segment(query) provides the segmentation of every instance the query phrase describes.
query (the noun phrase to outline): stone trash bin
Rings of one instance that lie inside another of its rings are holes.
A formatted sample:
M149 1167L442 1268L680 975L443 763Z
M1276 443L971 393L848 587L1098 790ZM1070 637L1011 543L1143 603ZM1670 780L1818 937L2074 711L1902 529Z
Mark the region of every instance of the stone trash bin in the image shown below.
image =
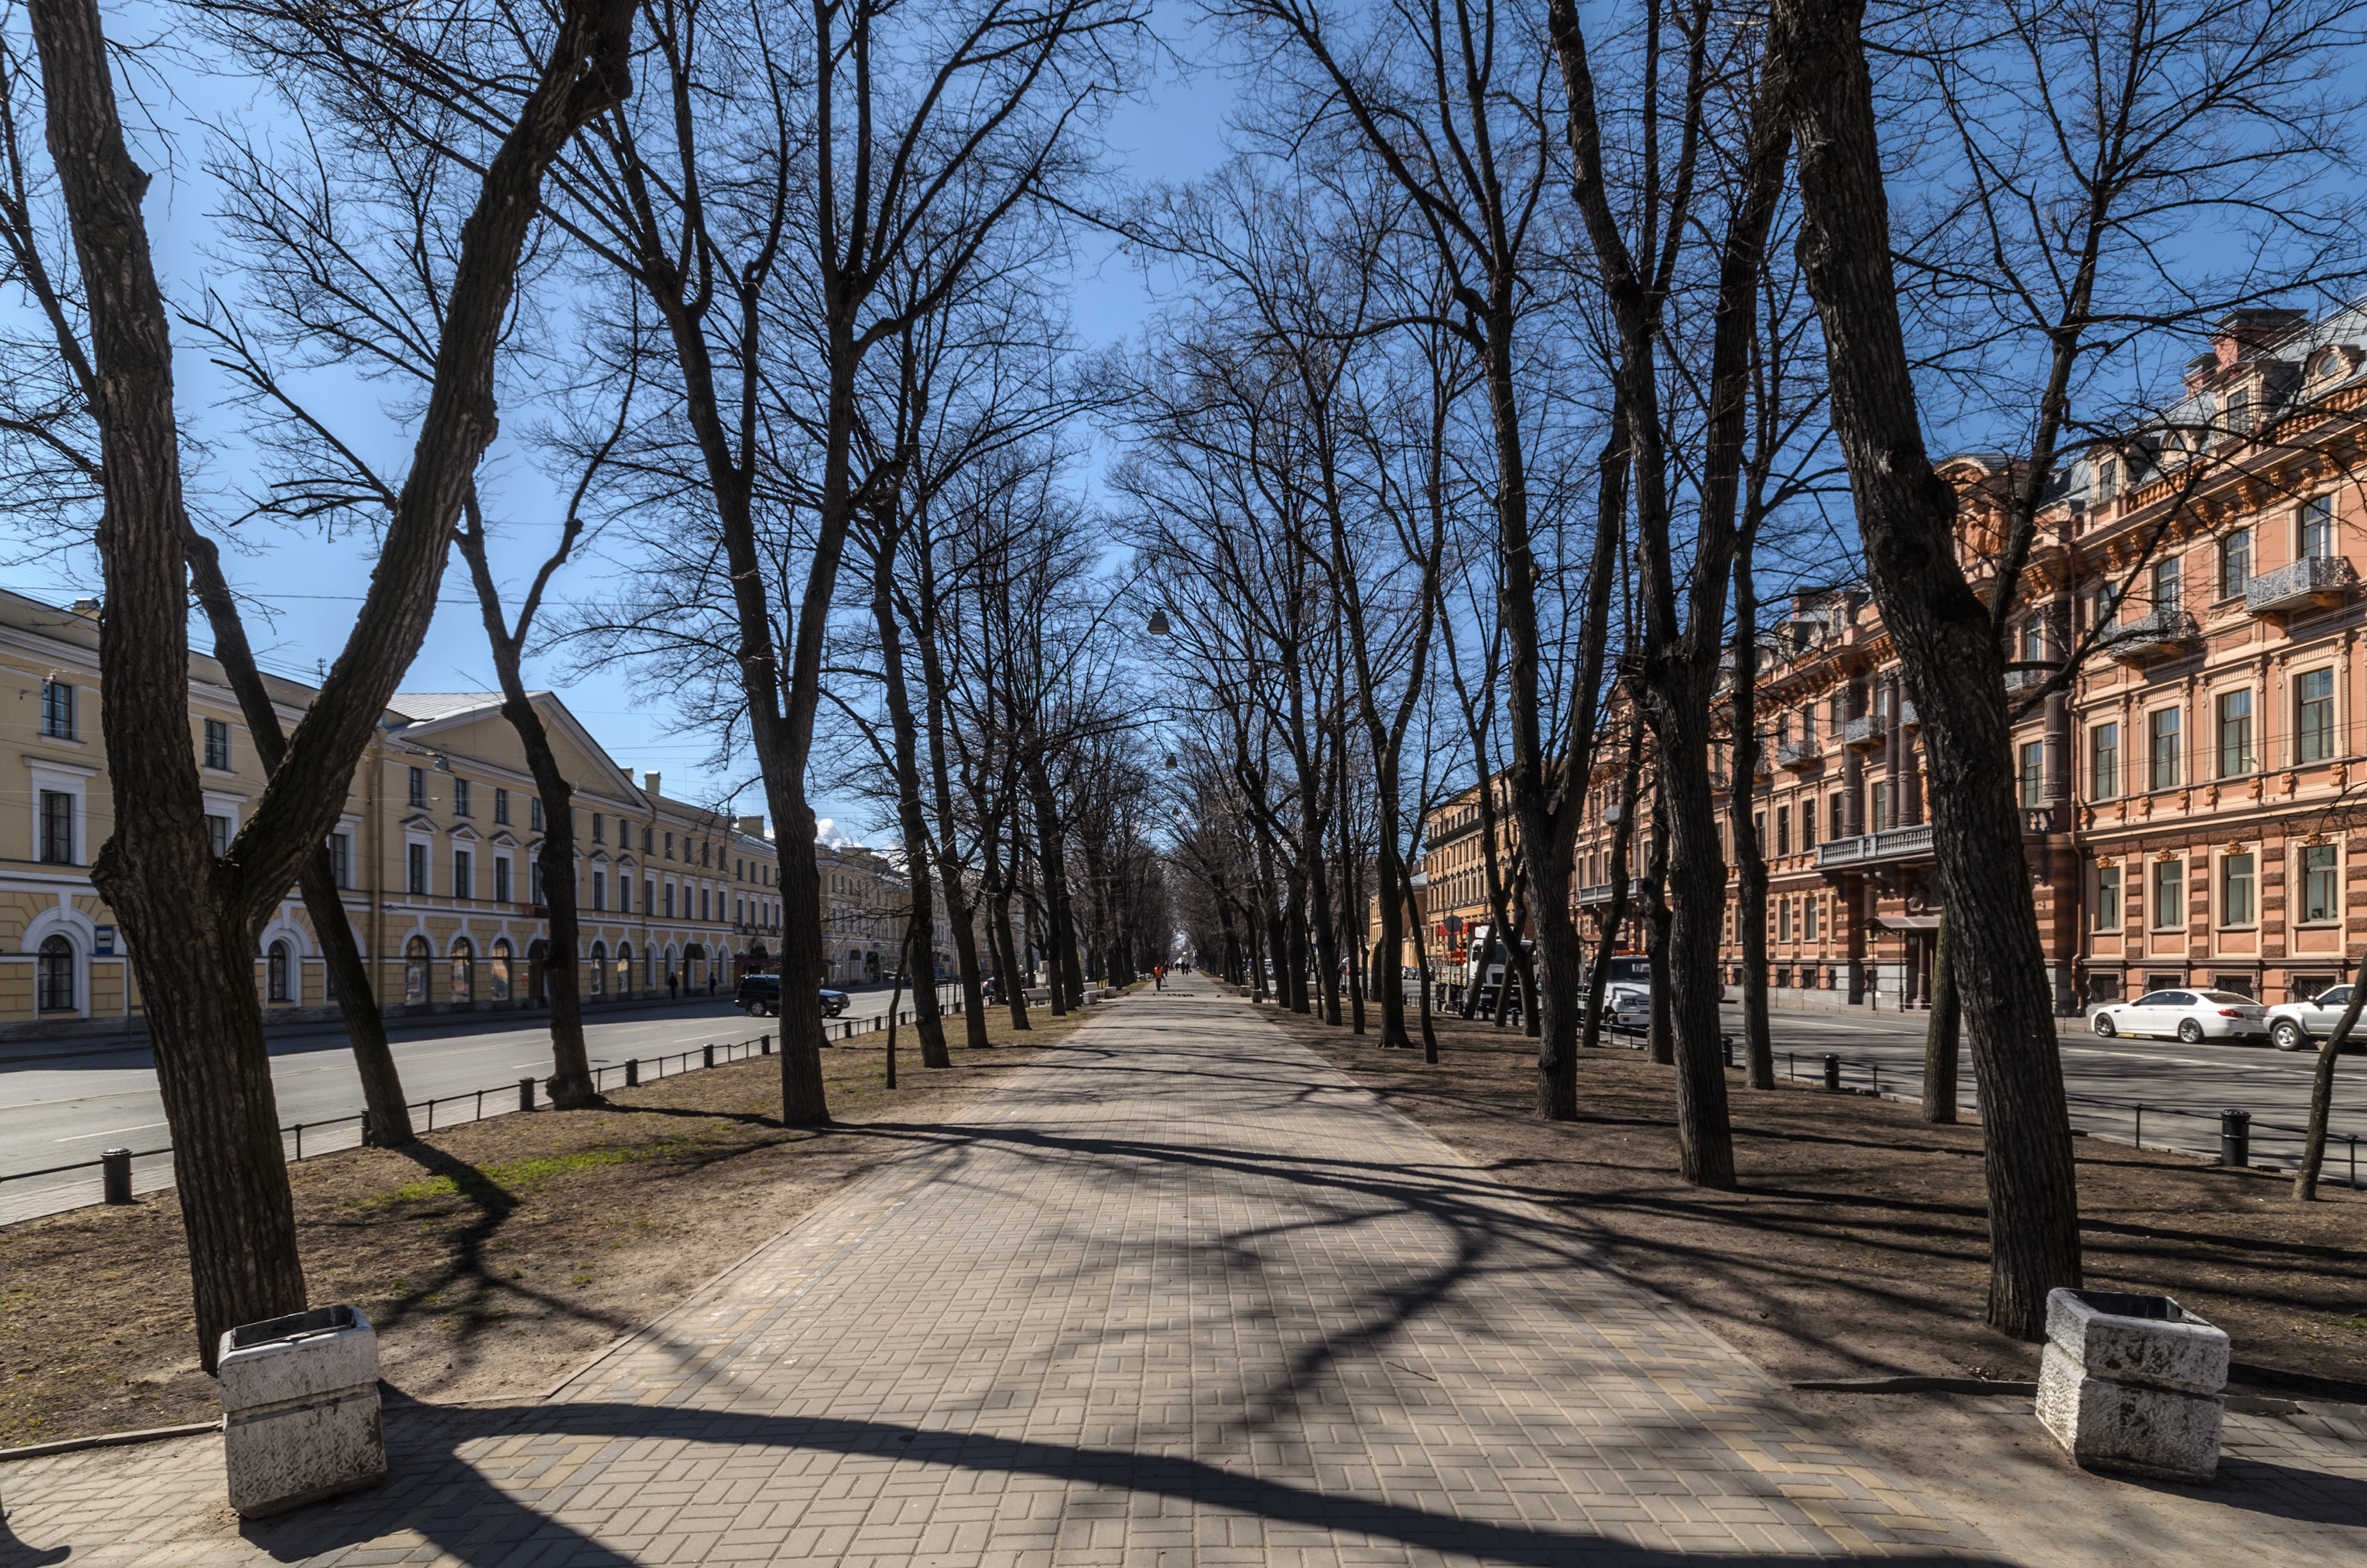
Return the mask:
M336 1305L232 1329L221 1338L219 1380L224 1415L224 1449L230 1502L241 1516L254 1518L383 1482L388 1472L381 1426L375 1332L364 1313L353 1306Z
M2209 1482L2215 1476L2224 1413L2223 1391L2230 1362L2230 1337L2165 1296L2057 1289L2048 1298L2047 1331L2035 1409L2042 1422L2081 1467L2188 1483Z

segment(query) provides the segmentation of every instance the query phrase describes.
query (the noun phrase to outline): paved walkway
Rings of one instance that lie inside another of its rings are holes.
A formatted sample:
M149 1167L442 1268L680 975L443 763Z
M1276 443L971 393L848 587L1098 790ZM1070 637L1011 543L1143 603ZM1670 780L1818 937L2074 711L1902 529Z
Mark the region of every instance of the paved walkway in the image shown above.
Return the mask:
M1981 1537L1813 1432L1752 1367L1679 1311L1570 1251L1552 1223L1212 986L1193 982L1163 996L1132 996L904 1159L875 1173L539 1404L389 1412L397 1480L379 1491L239 1530L222 1505L217 1438L7 1465L0 1562L87 1564L456 1563L507 1568L738 1562L904 1565L1546 1563L1761 1562L1774 1558L1988 1559Z

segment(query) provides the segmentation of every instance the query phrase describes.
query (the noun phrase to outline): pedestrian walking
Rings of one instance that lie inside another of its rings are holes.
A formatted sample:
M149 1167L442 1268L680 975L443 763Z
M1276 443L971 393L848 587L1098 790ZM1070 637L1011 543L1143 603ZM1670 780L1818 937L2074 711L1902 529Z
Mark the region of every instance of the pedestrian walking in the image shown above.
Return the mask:
M668 970L667 982L670 1001L678 1000L679 994L680 979L678 971Z

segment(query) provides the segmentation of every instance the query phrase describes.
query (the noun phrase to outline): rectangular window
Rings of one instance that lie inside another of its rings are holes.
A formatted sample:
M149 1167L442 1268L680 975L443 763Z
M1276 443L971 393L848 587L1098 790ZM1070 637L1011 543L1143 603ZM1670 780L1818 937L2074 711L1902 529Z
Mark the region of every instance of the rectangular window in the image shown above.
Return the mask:
M2329 845L2305 845L2301 850L2302 887L2302 920L2305 923L2327 923L2338 920L2340 908L2337 846Z
M1829 825L1826 836L1829 840L1836 840L1845 836L1847 824L1846 819L1845 796L1837 793L1829 798ZM766 885L771 885L768 874Z
M604 813L593 812L591 816L592 840L595 844L606 844L606 819Z
M2216 699L2218 776L2225 779L2253 771L2251 753L2251 691L2245 689L2221 693Z
M2117 614L2117 591L2110 585L2098 588L2092 601L2095 625L2101 631L2110 631L2114 627Z
M2119 472L2117 460L2104 459L2099 462L2096 472L2097 475L2096 486L2099 502L2109 502L2116 496Z
M1805 901L1803 907L1804 928L1803 935L1805 940L1814 942L1820 939L1821 899L1811 897Z
M473 900L472 856L470 851L457 849L453 852L452 866L452 896L458 900Z
M1774 813L1776 842L1776 852L1780 857L1791 854L1790 809L1786 807L1777 807Z
M218 858L226 855L232 836L232 820L225 815L209 813L205 819L210 852Z
M352 888L352 839L350 834L339 833L331 835L327 842L330 858L333 884L341 889Z
M544 905L547 902L542 864L538 856L529 861L530 905Z
M1788 943L1792 938L1792 903L1788 899L1777 901L1777 941Z
M2334 680L2330 668L2305 673L2296 678L2295 758L2299 764L2327 760L2335 755Z
M423 844L407 845L407 890L410 894L424 896L429 893L429 875L428 846Z
M2255 858L2250 853L2225 855L2221 861L2221 899L2222 925L2229 926L2249 926L2256 921L2255 887Z
M1890 786L1886 782L1877 782L1870 787L1870 800L1869 832L1876 834L1888 831L1891 825L1890 815Z
M2325 559L2334 555L2334 526L2330 496L2317 496L2303 503L2299 512L2299 554L2304 559Z
M663 846L663 858L670 860L675 858L675 835L670 832L664 835Z
M2026 808L2036 807L2044 803L2044 744L2042 740L2022 744L2019 749L2018 790L2021 805Z
M2180 745L2181 738L2181 711L2175 707L2156 710L2148 715L2149 736L2148 743L2149 789L2158 790L2177 787L2180 781Z
M42 687L42 734L47 737L71 740L75 738L75 689L71 684L56 681L44 681Z
M606 907L606 876L604 871L595 870L592 875L592 908L595 911L605 911Z
M39 858L46 864L74 864L74 797L69 792L43 790L39 795Z
M642 908L645 919L651 912L656 901L656 885L652 880L645 879L643 884Z
M232 769L230 725L225 722L209 719L203 721L204 748L204 767L227 772Z
M2096 872L2096 892L2092 902L2094 928L2099 931L2118 932L2122 924L2121 901L2121 869L2116 867L2099 867Z
M2252 531L2248 528L2232 530L2220 543L2218 596L2224 599L2243 596L2252 572Z
M2120 794L2119 738L2117 722L2096 725L2090 731L2090 786L2092 798L2101 800L2113 799Z
M498 824L507 825L511 823L509 791L505 789L496 787L493 796L493 821Z
M703 886L699 891L699 920L706 922L712 919L711 890Z
M2175 612L2181 608L2182 592L2182 575L2180 561L2173 559L2157 562L2152 574L2152 604L2157 612Z
M664 887L663 892L664 918L671 919L674 917L676 892L675 883L668 882Z
M407 805L413 809L423 809L426 803L425 778L424 769L414 767L407 767Z
M2044 627L2043 615L2033 614L2022 622L2021 631L2019 659L2027 662L2042 661L2044 657Z
M620 913L629 914L632 906L631 892L631 884L629 874L620 873L617 885L617 906Z
M513 902L512 860L509 857L497 857L493 862L494 892L493 895L496 902L505 903Z
M537 798L529 797L529 831L541 832L546 827L542 802Z
M1813 851L1817 839L1818 820L1814 797L1801 801L1798 809L1798 821L1801 853L1806 854Z
M472 815L471 784L469 780L455 778L452 784L453 812L456 816L466 817Z
M2157 930L2173 930L2181 928L2187 924L2183 905L2184 894L2181 861L2169 860L2154 863L2151 896L2151 928Z

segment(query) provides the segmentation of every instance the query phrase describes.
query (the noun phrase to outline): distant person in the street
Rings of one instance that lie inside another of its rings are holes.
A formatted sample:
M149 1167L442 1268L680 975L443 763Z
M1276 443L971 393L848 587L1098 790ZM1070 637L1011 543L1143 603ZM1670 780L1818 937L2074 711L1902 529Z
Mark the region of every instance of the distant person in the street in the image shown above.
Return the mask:
M716 985L716 977L711 969L707 977L707 986L708 994L711 997L715 994Z
M1155 993L1163 992L1163 966L1155 966L1153 971L1154 985Z
M678 1000L680 983L679 972L670 970L667 975L667 983L670 1001Z

